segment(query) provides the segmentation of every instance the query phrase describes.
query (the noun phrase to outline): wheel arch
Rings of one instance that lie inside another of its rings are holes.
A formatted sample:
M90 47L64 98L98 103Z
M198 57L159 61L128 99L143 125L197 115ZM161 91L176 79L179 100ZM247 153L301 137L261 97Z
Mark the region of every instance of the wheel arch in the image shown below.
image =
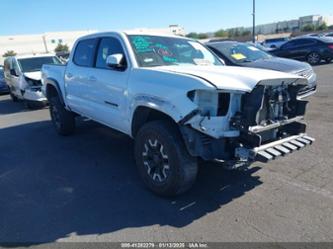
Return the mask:
M55 79L49 78L47 78L45 84L45 96L46 96L48 100L52 97L57 96L59 97L60 101L64 106L65 104L61 90L59 86L59 84Z
M160 110L148 106L140 105L141 106L137 106L133 113L131 125L131 136L134 137L138 134L137 133L144 124L151 121L161 120L165 120L177 125L177 123L175 119L168 114Z

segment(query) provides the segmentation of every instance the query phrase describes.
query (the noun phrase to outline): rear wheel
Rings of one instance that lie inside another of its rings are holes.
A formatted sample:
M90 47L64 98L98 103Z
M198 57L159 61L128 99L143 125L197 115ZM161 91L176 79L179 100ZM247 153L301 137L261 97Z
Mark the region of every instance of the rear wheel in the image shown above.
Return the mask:
M179 131L176 126L170 122L162 121L153 121L143 126L139 131L135 140L135 157L137 166L141 177L148 188L153 192L162 196L174 196L185 192L192 186L195 181L198 169L197 159L191 156L190 156L186 149Z
M333 58L328 58L325 60L327 64L331 63L332 59Z
M307 57L307 62L312 65L316 65L320 63L321 59L320 53L319 55L317 52L311 52Z
M67 135L69 135L73 133L75 128L75 114L65 109L64 105L61 102L58 96L54 96L49 99L49 108L52 121L53 124L58 134L66 136Z

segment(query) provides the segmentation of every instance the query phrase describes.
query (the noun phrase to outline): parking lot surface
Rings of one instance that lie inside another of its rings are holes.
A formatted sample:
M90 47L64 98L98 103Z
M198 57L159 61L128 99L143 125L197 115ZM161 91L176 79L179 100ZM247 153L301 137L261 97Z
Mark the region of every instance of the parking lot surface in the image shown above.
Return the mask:
M156 196L144 188L138 176L133 157L133 143L131 139L110 129L90 121L79 120L75 135L68 137L61 137L56 134L51 124L47 108L33 111L26 109L22 103L13 103L8 96L0 96L0 242L37 242L66 241L96 242L109 241L203 241L207 242L230 241L282 241L286 242L307 241L333 241L333 64L314 67L318 77L319 92L311 98L306 118L308 125L308 134L316 139L315 144L289 156L266 164L255 163L249 171L244 172L223 170L219 164L207 163L201 165L198 180L191 191L177 198L165 199Z

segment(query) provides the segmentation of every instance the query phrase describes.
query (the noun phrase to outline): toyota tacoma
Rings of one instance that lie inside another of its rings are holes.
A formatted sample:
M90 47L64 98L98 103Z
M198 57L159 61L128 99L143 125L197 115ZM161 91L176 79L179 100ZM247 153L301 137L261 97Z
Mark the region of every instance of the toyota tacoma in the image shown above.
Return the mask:
M60 135L69 135L74 131L76 116L83 116L126 134L135 140L134 153L137 166L144 183L152 191L160 195L169 196L180 194L189 189L195 181L198 170L198 160L215 160L223 162L229 168L246 167L256 161L266 162L299 150L315 141L306 134L306 125L302 122L308 102L297 97L298 91L309 84L305 77L274 71L250 68L226 67L215 54L197 41L180 37L139 32L110 32L93 34L77 39L66 65L44 65L42 69L43 90L50 104L50 113L54 127Z

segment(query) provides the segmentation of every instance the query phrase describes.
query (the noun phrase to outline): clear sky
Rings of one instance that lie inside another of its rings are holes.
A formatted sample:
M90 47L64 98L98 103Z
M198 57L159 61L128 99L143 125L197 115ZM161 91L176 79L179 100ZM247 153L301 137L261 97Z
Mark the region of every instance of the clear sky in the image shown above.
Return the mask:
M252 26L252 0L0 0L1 19L0 24L0 35L29 34L57 31L84 30L90 29L103 31L108 30L117 30L139 28L159 28L166 27L170 24L178 24L184 27L187 32L195 31L200 32L215 31L221 28L226 28L238 26ZM312 14L333 15L333 0L257 0L257 23L260 24L291 19Z

